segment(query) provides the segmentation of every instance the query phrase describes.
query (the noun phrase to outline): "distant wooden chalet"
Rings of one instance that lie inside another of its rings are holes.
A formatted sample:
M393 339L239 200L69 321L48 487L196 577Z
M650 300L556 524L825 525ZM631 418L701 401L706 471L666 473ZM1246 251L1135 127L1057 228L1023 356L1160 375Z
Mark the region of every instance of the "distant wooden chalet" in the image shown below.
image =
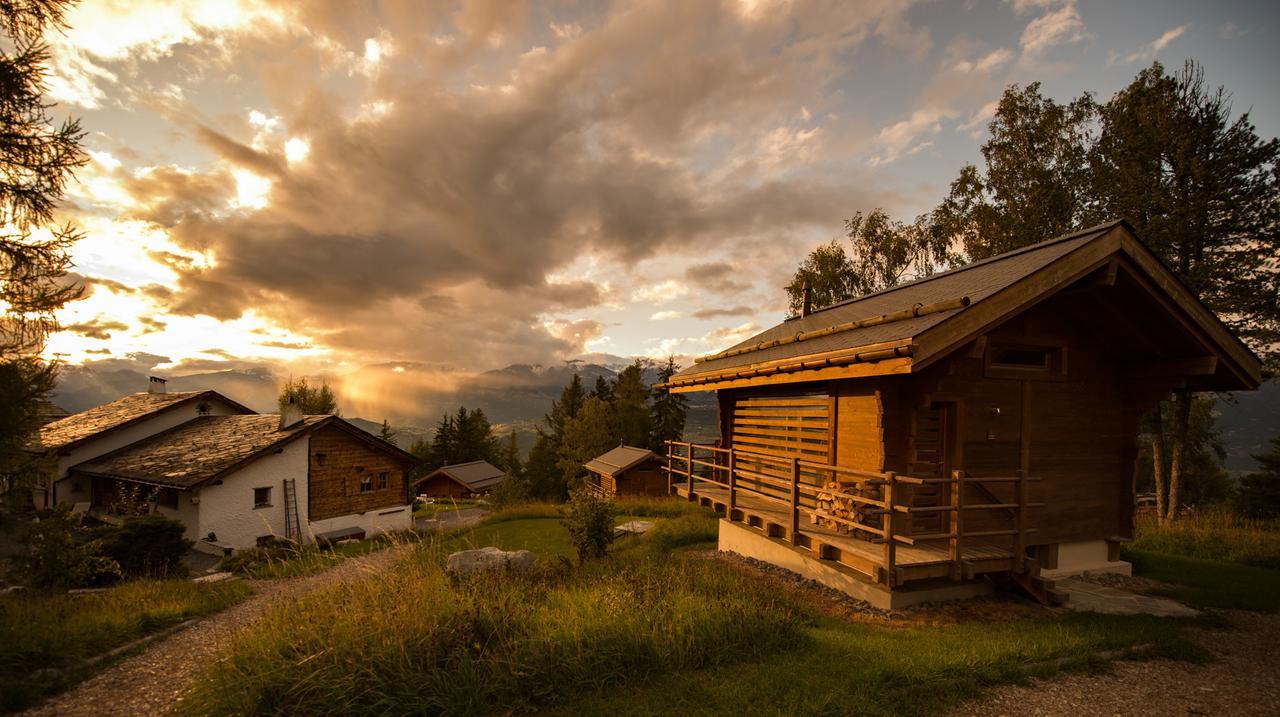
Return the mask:
M585 464L588 486L598 495L609 497L635 495L661 496L668 493L669 488L660 457L648 449L621 445Z
M720 547L780 564L882 605L899 605L987 589L986 574L1047 600L1054 598L1048 578L1089 570L1127 571L1117 548L1133 536L1134 470L1139 419L1173 391L1250 390L1260 383L1260 361L1137 239L1126 222L1111 222L790 319L723 352L700 359L666 384L675 392L716 390L719 404L720 440L717 445L673 443L670 450L672 491L722 511Z
M56 467L33 495L37 508L70 502L103 514L142 509L180 520L199 549L217 553L251 547L270 537L285 537L303 541L411 528L407 474L417 461L413 456L335 416L304 416L292 409L281 415L260 415L214 391L167 393L154 380L152 391L129 396L47 424L27 450L56 456Z
M416 481L415 486L418 495L436 498L464 498L484 495L490 492L508 478L505 471L481 460L445 466L434 471Z

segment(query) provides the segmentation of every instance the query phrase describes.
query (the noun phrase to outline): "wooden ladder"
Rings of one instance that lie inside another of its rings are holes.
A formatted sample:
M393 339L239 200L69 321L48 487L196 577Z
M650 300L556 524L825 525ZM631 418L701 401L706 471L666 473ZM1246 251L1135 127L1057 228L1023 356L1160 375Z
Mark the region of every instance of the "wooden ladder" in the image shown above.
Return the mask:
M287 538L296 539L300 537L300 529L296 490L295 479L283 479L285 519L285 532Z

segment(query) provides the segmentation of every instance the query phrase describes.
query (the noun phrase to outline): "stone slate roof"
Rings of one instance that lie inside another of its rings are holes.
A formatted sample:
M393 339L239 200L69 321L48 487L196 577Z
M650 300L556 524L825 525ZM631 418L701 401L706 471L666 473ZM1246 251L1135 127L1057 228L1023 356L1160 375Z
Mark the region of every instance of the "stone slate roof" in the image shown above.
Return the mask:
M473 492L479 492L490 489L508 478L503 470L483 460L445 466L420 479L418 483L424 482L438 475L445 475L462 484Z
M248 413L252 411L216 392L210 391L201 391L166 393L137 393L51 422L41 427L37 439L27 446L28 450L38 451L67 449L103 433L137 423L154 414L194 401L217 399Z
M732 347L737 349L853 321L875 317L920 305L927 305L967 296L971 301L970 306L857 329L694 364L676 375L677 380L773 360L791 358L912 338L970 308L974 305L1110 231L1121 222L1112 222L1040 243L885 290L817 310L806 317L793 317Z
M279 429L279 416L275 414L255 414L251 415L207 416L197 418L103 456L75 466L74 471L90 475L124 479L183 489L191 488L228 472L267 451L307 434L320 425L341 420L333 416L313 415L284 430Z
M584 466L590 471L603 475L612 476L626 471L647 460L659 458L656 454L647 449L621 445L590 461Z

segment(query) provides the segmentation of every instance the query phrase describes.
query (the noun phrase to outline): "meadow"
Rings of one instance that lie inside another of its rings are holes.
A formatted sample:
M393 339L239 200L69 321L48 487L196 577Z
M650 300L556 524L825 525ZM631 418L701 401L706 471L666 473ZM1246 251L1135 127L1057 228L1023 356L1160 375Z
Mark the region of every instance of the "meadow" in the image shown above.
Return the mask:
M0 703L0 713L20 710L75 683L103 666L92 659L140 638L193 618L218 612L246 598L252 590L240 580L203 584L181 579L164 580L136 580L92 594L50 594L35 592L19 592L0 597Z
M470 531L424 542L382 575L337 586L275 609L233 643L225 659L209 667L181 708L185 714L503 714L547 711L577 714L726 713L829 714L851 712L891 715L937 714L988 686L1064 668L1098 668L1106 663L1099 655L1203 657L1205 653L1182 634L1186 624L1215 625L1220 621L1049 612L1003 596L902 620L834 613L802 591L771 582L733 562L711 557L717 518L679 501L621 502L621 521L634 515L657 521L645 536L620 538L607 558L576 566L555 506L526 505L494 515ZM451 578L441 566L451 550L487 544L532 550L542 558L531 574Z

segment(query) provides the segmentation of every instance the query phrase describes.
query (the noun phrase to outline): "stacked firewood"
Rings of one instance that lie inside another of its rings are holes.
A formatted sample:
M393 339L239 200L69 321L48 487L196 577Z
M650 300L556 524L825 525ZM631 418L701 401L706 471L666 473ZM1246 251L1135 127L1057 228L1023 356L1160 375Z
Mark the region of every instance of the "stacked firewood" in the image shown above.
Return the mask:
M817 495L817 510L811 520L816 524L847 534L866 539L871 535L864 531L855 530L848 522L860 523L874 527L876 515L872 513L873 506L853 500L846 496L853 495L870 499L880 499L879 487L862 482L844 483L836 481L828 481Z

